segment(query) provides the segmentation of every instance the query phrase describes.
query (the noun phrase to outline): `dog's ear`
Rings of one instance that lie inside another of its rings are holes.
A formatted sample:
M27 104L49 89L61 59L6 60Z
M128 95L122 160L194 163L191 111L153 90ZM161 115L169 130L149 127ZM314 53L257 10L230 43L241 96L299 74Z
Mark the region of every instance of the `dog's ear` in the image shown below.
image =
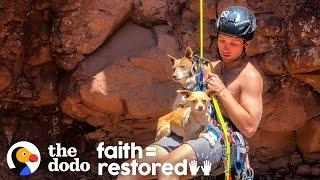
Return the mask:
M187 98L191 95L191 91L189 90L177 90L176 92L181 94L183 97Z
M193 55L193 53L192 49L188 46L185 52L185 57L191 59L192 59Z
M167 55L169 58L173 66L174 64L174 63L176 59L177 58L175 58L172 56L168 54Z

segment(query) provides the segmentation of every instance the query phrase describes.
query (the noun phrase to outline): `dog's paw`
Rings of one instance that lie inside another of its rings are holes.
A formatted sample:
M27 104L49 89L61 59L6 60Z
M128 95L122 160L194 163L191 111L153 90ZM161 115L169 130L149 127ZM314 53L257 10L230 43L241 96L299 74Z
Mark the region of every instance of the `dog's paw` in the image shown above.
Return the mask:
M160 139L156 137L154 140L154 142L156 142L160 140Z
M169 130L160 130L159 132L158 130L156 137L155 138L155 142L158 141L163 138L169 136L170 132Z
M163 138L164 137L160 137L156 136L154 142L156 142Z

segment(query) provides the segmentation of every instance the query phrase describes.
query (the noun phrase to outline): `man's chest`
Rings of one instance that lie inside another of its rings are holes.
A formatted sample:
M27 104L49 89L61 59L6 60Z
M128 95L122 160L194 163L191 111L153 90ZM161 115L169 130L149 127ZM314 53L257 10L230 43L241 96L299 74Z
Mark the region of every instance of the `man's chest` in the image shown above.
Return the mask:
M224 76L220 76L221 79L225 85L228 90L238 103L239 101L240 103L240 95L241 95L239 79L236 77ZM229 117L229 116L227 112L224 108L223 104L221 103L219 98L218 97L218 102L220 105L221 110L223 115Z
M241 79L240 77L232 74L228 74L230 75L221 75L220 77L223 82L228 90L233 96L238 102L240 98L240 93L241 93L240 89Z

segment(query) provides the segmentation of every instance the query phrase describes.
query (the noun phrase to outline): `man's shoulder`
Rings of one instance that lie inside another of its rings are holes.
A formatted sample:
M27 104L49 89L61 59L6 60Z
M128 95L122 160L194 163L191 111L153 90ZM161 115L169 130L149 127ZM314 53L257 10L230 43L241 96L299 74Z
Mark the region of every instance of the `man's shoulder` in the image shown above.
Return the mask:
M263 87L263 80L262 75L259 69L254 65L250 63L248 63L248 64L243 70L241 74L240 82L239 83L240 87L246 89L250 88L249 89L253 88L257 90L262 89Z
M243 70L241 74L242 74L243 77L253 79L258 79L262 78L261 72L255 65L250 62L249 62Z

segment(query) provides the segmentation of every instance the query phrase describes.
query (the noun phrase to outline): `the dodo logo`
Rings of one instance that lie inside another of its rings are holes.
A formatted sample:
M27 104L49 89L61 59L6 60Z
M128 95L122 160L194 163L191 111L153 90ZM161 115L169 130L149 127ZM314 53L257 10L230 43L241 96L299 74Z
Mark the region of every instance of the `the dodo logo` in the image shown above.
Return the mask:
M10 169L21 176L27 176L31 174L36 171L40 164L41 158L40 153L37 147L33 144L29 142L25 141L20 141L11 146L7 154L7 163Z

